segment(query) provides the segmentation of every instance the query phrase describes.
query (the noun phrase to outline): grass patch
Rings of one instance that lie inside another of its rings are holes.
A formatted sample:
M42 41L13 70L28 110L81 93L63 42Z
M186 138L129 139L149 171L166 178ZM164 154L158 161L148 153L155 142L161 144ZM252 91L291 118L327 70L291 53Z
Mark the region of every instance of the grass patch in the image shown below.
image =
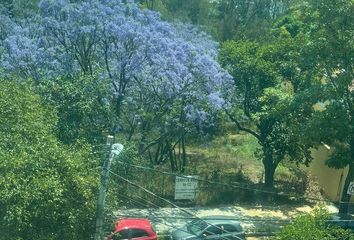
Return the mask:
M178 204L182 206L227 204L238 202L263 202L266 200L281 203L288 203L290 199L286 196L277 196L266 194L248 189L247 187L260 189L263 185L262 184L264 168L262 163L254 154L260 147L256 139L252 135L232 132L224 134L207 143L191 143L187 144L187 165L183 174L188 175L195 175L208 181L199 181L197 197L195 201L179 201ZM119 166L116 172L121 171L121 174L161 196L174 202L175 175L167 175L151 170L145 171L141 169L130 168L126 169ZM304 194L308 184L307 175L293 163L285 162L279 165L275 174L275 186L277 190L292 194L299 195ZM117 187L109 192L115 192L118 194L110 194L117 199L121 199L121 196L128 195L120 202L116 201L116 205L121 205L137 207L144 207L144 206L154 207L154 204L160 206L168 206L166 202L153 198L143 191L136 189L129 191L130 187L125 183L121 182L116 182ZM169 172L169 162L163 165L153 166L157 170ZM134 199L145 202L142 206L138 205ZM130 162L132 158L128 158L125 162ZM144 200L152 201L152 204Z
M197 173L204 173L212 171L217 171L221 174L235 174L241 171L254 183L258 183L263 171L263 167L262 162L255 157L254 152L260 147L256 139L248 134L232 134L228 133L223 136L219 136L207 144L192 144L188 146L188 156L190 161L186 171Z

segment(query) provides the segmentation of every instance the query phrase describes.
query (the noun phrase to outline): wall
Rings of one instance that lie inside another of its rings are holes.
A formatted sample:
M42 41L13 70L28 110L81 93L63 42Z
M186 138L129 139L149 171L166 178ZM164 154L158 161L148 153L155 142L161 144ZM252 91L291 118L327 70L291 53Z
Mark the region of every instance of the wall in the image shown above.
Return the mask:
M313 161L311 163L305 170L306 170L317 179L320 186L323 191L324 195L328 197L331 201L339 202L346 176L348 172L348 168L342 169L338 169L330 168L325 165L325 162L331 151L327 149L323 146L321 146L317 149L312 150ZM353 196L351 201L354 202Z

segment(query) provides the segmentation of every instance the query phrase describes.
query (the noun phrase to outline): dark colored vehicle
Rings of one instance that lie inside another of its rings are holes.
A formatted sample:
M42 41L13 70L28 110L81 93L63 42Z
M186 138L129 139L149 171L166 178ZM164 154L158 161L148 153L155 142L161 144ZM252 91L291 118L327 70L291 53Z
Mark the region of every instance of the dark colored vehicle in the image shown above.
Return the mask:
M152 226L151 222L147 219L131 218L127 218L125 219L121 219L116 222L114 232L113 230L112 234L107 237L107 240L120 240L126 239L149 240L158 240L157 235L155 231Z
M170 235L171 240L197 240L201 239L206 240L212 240L216 239L227 240L225 239L234 240L245 240L245 233L239 222L229 217L219 216L211 216L200 219L191 221L184 226L178 229L171 232Z

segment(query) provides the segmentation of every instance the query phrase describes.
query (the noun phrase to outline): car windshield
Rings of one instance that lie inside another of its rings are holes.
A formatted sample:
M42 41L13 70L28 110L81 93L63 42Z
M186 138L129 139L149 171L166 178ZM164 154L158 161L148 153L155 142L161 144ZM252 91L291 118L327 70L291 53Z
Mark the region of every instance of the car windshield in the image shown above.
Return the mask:
M194 234L198 234L208 226L207 223L201 220L195 220L187 224L187 230L192 233Z

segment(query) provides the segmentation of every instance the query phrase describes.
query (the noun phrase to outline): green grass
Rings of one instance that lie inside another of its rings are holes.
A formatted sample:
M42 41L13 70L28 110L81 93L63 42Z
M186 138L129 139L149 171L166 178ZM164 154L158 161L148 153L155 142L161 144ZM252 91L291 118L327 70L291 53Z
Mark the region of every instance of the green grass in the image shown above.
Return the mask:
M263 178L263 164L254 154L260 147L256 139L250 135L231 132L218 136L208 143L192 143L187 144L187 165L183 174L188 175L197 175L202 179L211 180L209 181L199 181L199 191L195 202L182 201L177 204L196 205L210 205L239 202L264 200L264 196L253 191L231 187L239 183L247 185L253 185L258 188ZM173 200L174 196L175 176L166 176L158 172L141 170L132 168L128 171L121 169L124 173L134 177L135 181L159 195L168 199ZM294 164L286 163L279 165L275 173L276 189L284 191L299 192L304 191L305 185L304 176ZM145 199L150 199L148 195L139 190L129 194ZM169 171L169 163L164 164L155 168L166 171ZM137 207L135 203L124 200L121 204ZM164 207L166 203L155 199L151 199L156 204ZM126 186L119 182L120 191L126 191ZM212 181L225 183L227 184L215 185Z
M253 182L257 183L262 175L263 167L262 162L255 157L254 153L259 147L257 140L253 137L247 134L233 134L229 133L222 136L218 136L211 142L207 144L191 145L187 146L188 154L190 160L189 165L186 167L193 172L201 173L203 172L218 171L222 174L235 174L241 171Z

